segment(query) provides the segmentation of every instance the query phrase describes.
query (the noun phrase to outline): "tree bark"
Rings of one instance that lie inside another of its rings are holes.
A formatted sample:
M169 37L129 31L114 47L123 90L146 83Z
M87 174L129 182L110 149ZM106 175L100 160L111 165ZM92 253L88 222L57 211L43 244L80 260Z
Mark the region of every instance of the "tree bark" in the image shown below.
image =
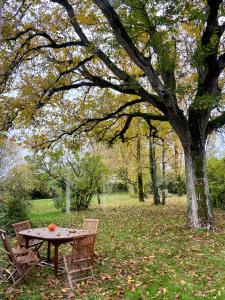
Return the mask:
M141 140L140 135L138 135L137 140L137 161L138 167L137 178L138 190L138 194L139 202L143 202L145 201L144 199L143 182L143 177L141 165Z
M213 226L214 222L213 214L210 196L209 192L207 175L206 170L206 158L205 143L199 147L200 144L199 141L193 140L191 145L190 145L189 149L185 148L185 161L186 177L187 189L188 211L188 225L195 228L207 228L209 229Z
M157 179L156 159L155 154L155 144L153 138L149 137L149 156L150 170L151 184L153 196L153 201L154 205L159 205L160 203L160 198L158 190Z

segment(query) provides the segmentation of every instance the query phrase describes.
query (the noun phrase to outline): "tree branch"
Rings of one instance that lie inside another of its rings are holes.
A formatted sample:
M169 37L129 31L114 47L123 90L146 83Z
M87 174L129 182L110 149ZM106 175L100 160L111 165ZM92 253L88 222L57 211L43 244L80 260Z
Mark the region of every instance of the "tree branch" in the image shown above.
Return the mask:
M222 2L222 0L207 0L208 8L209 6L209 11L207 20L206 27L203 33L201 41L202 42L202 46L205 46L209 44L211 40L212 35L217 33L218 36L219 32L218 15L218 12L220 5Z
M77 21L75 13L71 4L66 0L51 0L51 2L54 2L59 4L64 7L70 19L71 24L84 45L87 47L92 47L94 52L104 63L119 79L123 80L127 80L131 77L128 74L116 66L116 64L100 49L96 47L90 42L80 26L79 25Z
M125 138L124 137L131 124L133 117L134 116L129 115L127 118L123 127L122 130L121 130L118 132L108 141L111 146L118 138L122 140L122 142L125 142Z
M96 47L90 42L80 26L77 21L75 13L71 4L66 0L51 0L51 2L57 3L61 5L66 11L70 19L71 24L73 27L76 33L79 37L82 43L85 47L89 47L93 48L93 53L97 55L104 63L112 73L116 76L121 80L125 81L128 84L119 86L111 84L97 76L92 76L92 80L96 83L100 83L100 87L107 86L123 93L138 95L143 98L149 98L151 104L157 108L165 114L167 109L163 103L156 95L153 97L142 87L139 84L136 80L121 69L117 67L117 65L100 49ZM131 82L136 87L131 88Z
M128 34L120 20L117 14L113 8L108 2L107 0L92 0L100 9L107 19L113 30L115 36L117 40L123 47L129 56L133 61L147 76L154 90L157 94L163 98L168 92L165 87L160 80L158 76L152 66L149 60L143 56L143 55L134 44Z
M142 99L136 99L124 104L120 107L114 112L98 118L90 118L85 120L77 126L69 130L65 130L53 139L38 145L39 148L45 145L49 147L56 142L61 139L65 136L78 136L83 133L87 133L94 129L100 123L105 121L114 120L113 125L121 118L126 118L125 126L121 130L115 134L113 138L107 142L112 143L118 138L124 139L124 136L130 125L133 118L137 117L142 118L148 123L152 120L157 121L169 121L165 116L149 113L139 112L128 112L126 113L122 111L126 108L131 107L136 104L139 104L146 101ZM107 130L111 128L111 124L102 130L106 134Z
M83 73L86 78L94 83L98 83L102 86L103 84L106 88L108 84L108 87L113 89L122 93L137 95L144 99L150 103L155 107L160 110L163 114L167 115L167 111L166 108L164 104L157 95L151 94L149 93L135 81L135 80L122 85L116 85L109 82L105 80L100 77L93 75L84 67L83 69Z
M22 36L31 31L33 31L33 28L28 28L23 31L18 32L15 36L11 37L6 39L6 41L15 41Z
M36 33L28 36L26 40L21 44L20 49L18 52L16 52L13 60L11 64L9 69L3 74L1 74L2 79L0 83L1 87L1 91L3 91L5 87L7 81L15 69L17 69L20 65L25 59L26 55L33 51L35 51L47 48L58 49L66 48L72 46L83 46L83 43L79 41L71 41L59 44L58 44L52 39L50 35L45 32L38 32ZM36 47L30 48L28 48L25 52L21 53L22 49L26 47L30 43L33 38L38 37L36 36L40 36L45 38L51 43L44 45L40 45ZM18 38L27 33L33 29L30 28L26 30L17 34L17 35L13 37L8 39L9 41L18 39Z
M216 117L210 121L208 122L207 131L206 130L207 135L210 134L220 128L224 126L225 124L225 112L222 113L222 114Z
M113 117L123 111L125 108L130 107L136 104L144 103L145 102L149 103L149 101L141 98L142 99L136 99L126 103L118 108L117 110L111 113L106 115L107 118L109 119ZM167 120L165 116L161 115L158 115L148 114L154 118L158 120ZM104 120L105 117L104 116L102 120ZM141 114L140 112L139 114Z
M207 93L211 95L216 95L219 91L218 86L215 86L215 79L220 76L217 58L219 45L219 40L222 29L220 29L218 21L218 14L219 8L223 0L207 0L208 8L208 15L205 29L202 35L201 42L201 50L203 53L203 60L202 64L199 69L199 79L198 83L197 98ZM219 39L216 41L212 39L215 34Z
M82 87L96 87L96 84L95 84L91 82L81 81L83 82L67 85L62 86L53 88L51 90L48 94L48 97L50 97L54 94L58 92L64 91L68 91L72 89L76 89Z

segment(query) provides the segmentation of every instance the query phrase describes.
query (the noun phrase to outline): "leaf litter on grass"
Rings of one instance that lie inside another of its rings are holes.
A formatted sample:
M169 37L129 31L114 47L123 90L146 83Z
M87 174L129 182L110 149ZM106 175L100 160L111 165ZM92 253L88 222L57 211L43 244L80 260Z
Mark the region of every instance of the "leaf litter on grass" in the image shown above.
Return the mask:
M105 203L101 209L95 205L86 211L67 215L50 209L49 213L45 209L43 219L41 211L42 202L34 202L30 220L37 226L46 226L50 221L65 227L82 227L83 218L100 218L99 232L97 238L96 248L99 258L94 271L96 278L96 282L83 282L77 285L73 293L69 292L65 275L56 280L51 269L42 269L39 276L31 276L27 284L21 284L14 295L16 300L63 299L80 299L84 300L113 299L119 300L126 299L140 300L151 299L184 299L225 299L224 283L225 275L225 242L223 230L217 232L195 231L186 228L186 207L184 199L169 198L166 206L154 207L148 202L143 204L134 199L122 199L120 206L118 198L115 207L112 200L109 206ZM225 212L217 211L218 219L218 227L223 228L225 224ZM62 254L70 250L70 245L60 247L60 253ZM46 249L42 249L42 255L46 254ZM38 213L34 214L36 205Z

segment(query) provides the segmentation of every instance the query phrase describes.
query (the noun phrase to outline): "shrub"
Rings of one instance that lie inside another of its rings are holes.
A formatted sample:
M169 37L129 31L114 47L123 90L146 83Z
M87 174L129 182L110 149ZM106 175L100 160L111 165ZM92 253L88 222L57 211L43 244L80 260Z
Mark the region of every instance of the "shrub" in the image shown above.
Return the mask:
M225 175L224 171L225 167L225 158L222 159L212 158L207 161L207 169L208 173L209 187L213 204L214 207L225 209Z
M106 167L102 161L100 156L96 155L87 152L82 155L74 155L71 159L71 164L72 168L68 168L68 166L61 166L64 171L57 181L55 180L54 190L55 194L54 200L56 208L65 211L66 203L65 195L66 191L66 181L69 177L70 184L71 198L71 202L70 209L78 211L83 210L88 208L93 196L96 192L100 191L103 184L104 176L108 171Z
M28 219L28 211L30 202L29 201L29 192L26 188L21 179L19 175L7 179L2 186L2 190L1 197L3 200L2 204L3 208L3 213L0 220L1 224L7 231L12 232L11 224L24 220Z
M6 195L5 193L6 198L4 202L4 207L3 209L4 213L3 224L5 228L9 231L12 231L11 224L21 221L26 220L28 217L28 210L29 202L27 198L23 198L15 197L15 195L8 194Z

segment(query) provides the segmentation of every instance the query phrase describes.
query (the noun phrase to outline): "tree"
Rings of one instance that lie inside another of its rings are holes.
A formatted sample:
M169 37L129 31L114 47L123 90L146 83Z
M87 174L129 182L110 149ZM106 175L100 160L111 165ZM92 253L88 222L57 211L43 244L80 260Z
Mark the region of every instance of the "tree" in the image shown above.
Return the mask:
M137 183L138 194L139 202L144 202L144 192L143 181L143 177L141 165L141 137L139 133L137 136L137 149L136 153L137 161Z
M66 205L77 211L88 208L94 194L98 192L102 185L104 176L107 174L107 169L99 155L92 155L88 152L66 150L66 149L62 147L56 149L43 152L45 153L41 153L32 159L36 169L45 174L46 178L50 183L51 187L54 192L55 203L58 208L66 209ZM68 197L71 199L70 204L69 203Z
M160 198L158 190L157 171L156 161L155 144L155 138L150 136L148 139L149 143L149 158L150 166L151 182L153 197L153 203L156 205L160 204Z
M48 3L44 1L20 1L13 3L6 0L3 31L4 42L1 53L1 91L19 90L12 103L10 116L16 116L16 123L33 124L34 120L45 127L42 143L51 143L67 135L76 136L82 132L89 132L101 122L111 119L111 124L106 122L108 129L115 128L116 119L124 125L121 131L117 131L113 140L119 138L124 139L127 129L134 118L140 117L148 121L156 120L168 121L180 140L185 154L188 207L188 224L196 228L213 226L214 220L208 189L205 158L207 136L225 124L225 113L222 100L222 90L224 82L220 80L225 66L225 55L223 47L225 24L223 20L224 7L222 0L194 1L170 1L158 0L154 1L132 0L111 1L112 5L106 0L86 0L82 1L52 0ZM130 95L117 103L118 93ZM195 79L190 86L184 84L185 79ZM73 103L74 93L68 93L72 90L80 91ZM100 99L110 99L104 108ZM144 102L150 109L139 109ZM105 89L113 90L109 98ZM53 125L61 128L53 131ZM62 109L71 108L66 111L62 114ZM50 115L55 121L48 117Z
M135 141L131 142L130 140L128 143L126 143L120 144L122 143L115 144L110 148L112 152L112 158L110 161L108 157L104 159L114 167L112 167L112 171L120 182L127 186L127 189L131 195L137 195L137 157L135 152L134 145Z

